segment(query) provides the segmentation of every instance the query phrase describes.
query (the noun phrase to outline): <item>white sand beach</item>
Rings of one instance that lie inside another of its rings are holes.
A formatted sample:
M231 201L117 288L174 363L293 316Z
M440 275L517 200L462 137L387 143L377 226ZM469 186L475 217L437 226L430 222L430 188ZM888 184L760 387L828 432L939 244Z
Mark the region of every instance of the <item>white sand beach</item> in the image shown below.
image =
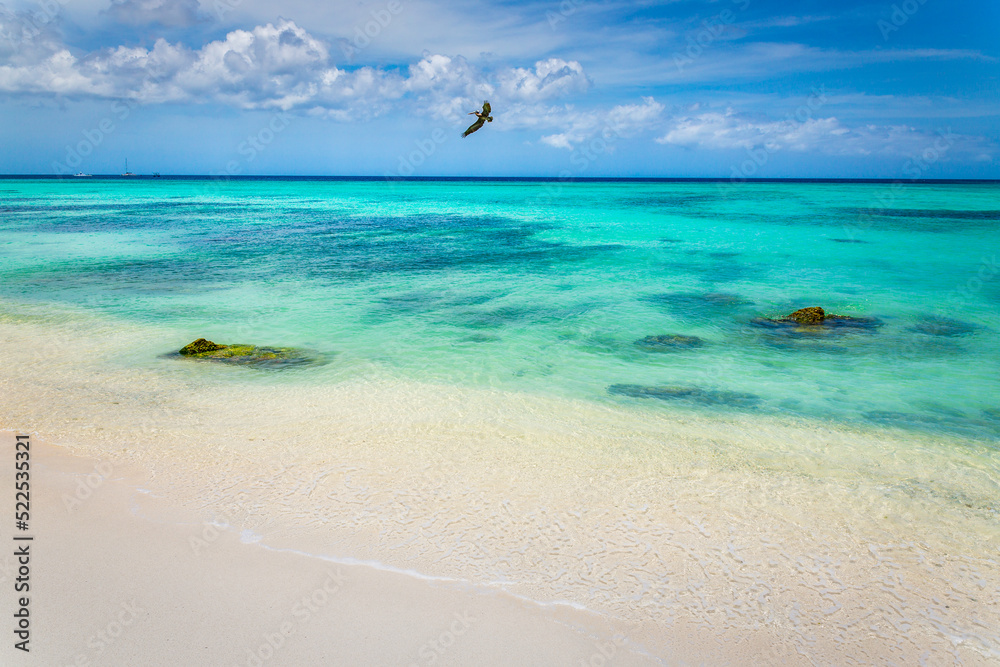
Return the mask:
M337 562L246 542L238 532L208 523L145 488L152 481L137 470L71 454L32 437L34 495L31 590L32 632L27 656L4 642L2 664L75 665L190 665L527 664L588 664L594 654L624 665L653 665L659 662L626 639L638 628L633 624L563 604L539 605L494 590L362 564ZM2 560L4 580L12 582L16 566L10 553ZM0 435L3 451L13 451L13 433Z

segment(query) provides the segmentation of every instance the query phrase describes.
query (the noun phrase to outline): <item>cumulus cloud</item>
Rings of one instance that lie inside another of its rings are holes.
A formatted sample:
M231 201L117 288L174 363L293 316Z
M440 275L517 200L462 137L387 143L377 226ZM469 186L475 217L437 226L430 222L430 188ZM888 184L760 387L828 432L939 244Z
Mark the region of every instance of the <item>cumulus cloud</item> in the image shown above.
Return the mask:
M18 43L0 51L0 90L12 93L33 93L132 99L142 103L185 102L218 102L245 109L297 109L346 121L385 113L399 98L407 97L409 111L453 121L490 98L499 111L517 104L533 104L586 91L591 84L580 63L553 58L539 61L532 67L508 67L486 72L461 57L427 53L405 70L364 67L347 70L337 66L327 44L293 22L283 19L247 30L236 30L197 49L159 39L151 49L121 46L78 55L56 39L39 40L21 34L9 14L0 14L0 36L17 33ZM151 19L160 0L119 0L116 11L153 9L143 20ZM156 20L188 20L190 13L179 15Z
M275 108L288 109L316 98L328 100L351 96L366 79L366 71L360 70L348 75L331 64L326 47L292 22L282 20L276 25L257 26L251 31L237 30L228 34L224 40L213 41L197 51L159 38L151 49L121 46L76 57L66 46L51 43L47 53L38 53L28 61L0 64L0 89L10 92L51 93L66 95L126 98L144 102L219 101L243 108Z
M575 92L585 92L591 85L590 79L586 76L580 63L573 61L567 61L557 58L536 62L534 69L514 68L502 73L498 78L499 92L511 100L525 100L536 101Z
M463 57L453 57L437 54L426 54L421 60L409 66L408 75L403 85L404 91L414 97L414 104L417 111L439 119L454 120L481 104L482 100L494 96L495 86Z
M496 130L527 130L537 132L543 145L570 151L599 136L635 137L647 130L662 144L712 150L754 149L812 151L833 155L904 154L922 150L934 140L934 134L904 125L845 124L828 109L822 116L814 105L804 117L779 119L728 109L691 109L667 115L664 105L650 97L609 108L577 108L572 102L590 90L592 83L579 62L557 58L541 59L529 66L479 66L460 56L427 53L404 68L338 67L329 45L294 22L282 19L246 30L236 30L196 48L159 39L150 48L122 46L83 53L66 45L48 24L33 22L29 14L11 12L0 5L0 93L132 100L141 103L218 103L241 109L291 110L346 122L379 116L397 109L455 124L488 98L493 105ZM168 0L116 0L110 11L127 12L136 21L180 24L196 19L196 3L183 0L167 9ZM961 138L954 150L990 156L996 147L983 139Z
M150 82L150 95L169 86L169 97L193 97L197 99L213 99L244 108L278 107L285 110L321 99L328 102L343 96L350 96L364 76L363 70L352 78L332 65L325 45L291 21L279 20L277 25L258 26L249 31L237 30L229 33L224 40L211 42L198 51L182 53L176 61L183 66L160 68L154 62L142 69L154 77ZM164 50L183 51L179 47L163 44Z
M455 120L466 115L470 109L476 108L486 99L490 99L498 116L507 122L523 125L519 120L522 113L550 115L550 110L541 103L553 98L586 92L591 84L580 63L554 58L536 62L532 68L505 68L493 73L483 71L473 66L465 58L426 54L419 62L410 65L404 87L406 92L413 95L418 109L436 118Z

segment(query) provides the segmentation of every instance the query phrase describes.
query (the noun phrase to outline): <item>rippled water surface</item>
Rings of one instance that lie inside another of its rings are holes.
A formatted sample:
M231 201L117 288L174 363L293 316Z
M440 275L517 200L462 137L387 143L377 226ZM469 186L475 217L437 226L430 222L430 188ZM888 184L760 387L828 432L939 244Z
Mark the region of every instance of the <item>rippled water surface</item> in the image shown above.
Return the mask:
M0 181L0 297L20 302L62 302L122 318L167 326L174 334L147 353L146 362L201 336L220 341L308 347L337 361L280 381L335 382L371 372L372 366L404 378L535 392L600 401L650 403L663 410L736 411L816 417L990 437L1000 434L999 316L1000 185L612 182L565 183L485 181L402 182L307 180L260 181L69 179ZM769 327L756 318L774 318L811 305L874 321L864 327ZM687 336L692 344L648 344L650 337Z

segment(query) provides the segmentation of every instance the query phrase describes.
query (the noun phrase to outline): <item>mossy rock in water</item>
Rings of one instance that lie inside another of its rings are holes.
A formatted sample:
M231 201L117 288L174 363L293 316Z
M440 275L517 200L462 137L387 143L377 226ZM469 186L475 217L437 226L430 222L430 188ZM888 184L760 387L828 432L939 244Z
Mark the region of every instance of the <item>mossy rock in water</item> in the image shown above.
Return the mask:
M834 330L844 330L875 331L882 323L875 318L857 317L827 314L822 307L808 307L796 311L784 317L775 319L758 317L751 320L751 324L771 329L777 332L799 335L811 335L828 333Z
M651 335L635 342L635 345L647 350L660 352L699 347L704 344L703 339L695 336L690 336L675 334L667 334L663 335Z
M207 353L225 349L226 346L220 345L203 338L199 338L180 349L179 354L187 356Z
M287 347L266 347L244 344L220 345L202 338L195 341L181 349L177 354L192 359L237 365L272 368L306 365L313 365L325 363L321 355L312 351Z
M801 324L811 325L814 324L821 324L826 317L825 312L822 307L808 307L796 311L783 318Z

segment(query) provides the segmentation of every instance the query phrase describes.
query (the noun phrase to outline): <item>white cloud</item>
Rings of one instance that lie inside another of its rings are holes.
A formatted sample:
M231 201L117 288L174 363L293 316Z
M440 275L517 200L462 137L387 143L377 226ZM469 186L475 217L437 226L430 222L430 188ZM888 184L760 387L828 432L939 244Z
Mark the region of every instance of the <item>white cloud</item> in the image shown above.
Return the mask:
M492 73L476 68L464 58L429 54L408 68L408 76L403 85L405 91L415 96L416 109L437 118L455 120L466 115L470 109L479 107L483 100L490 99L496 113L509 121L530 107L533 114L544 108L539 104L546 100L585 92L591 85L579 62L550 59L536 62L533 68L504 68Z
M484 74L475 68L463 57L453 57L437 54L427 54L419 61L409 66L407 79L402 83L403 91L413 96L416 110L440 119L455 120L460 116L466 115L471 108L479 106L483 100L493 96L496 87L489 82Z
M642 104L617 105L609 110L576 111L572 109L566 109L561 112L552 109L547 113L528 117L531 126L542 127L555 125L564 130L558 133L542 136L540 141L552 147L572 150L576 145L600 135L615 136L621 138L634 136L658 122L664 109L663 105L657 102L651 97L643 97Z
M43 59L62 48L58 35L54 32L52 22L47 13L13 12L0 3L0 63L8 63L12 65L29 65Z
M10 12L0 4L0 93L135 100L141 103L218 103L241 109L293 110L345 122L379 116L397 110L451 122L463 120L486 99L492 101L496 130L535 130L544 145L569 151L599 136L629 137L653 130L658 143L710 150L773 149L840 155L916 152L933 142L934 135L905 124L861 124L855 110L863 105L871 121L871 101L832 96L822 116L812 112L800 119L777 119L739 111L750 107L774 109L754 102L742 91L729 110L719 101L667 117L664 105L651 97L607 109L579 108L571 103L589 91L593 83L579 61L552 57L522 66L480 65L461 56L427 53L404 68L345 67L334 62L340 51L294 22L284 19L233 32L195 48L158 39L151 48L122 46L85 53L67 46L48 23L35 25L28 14ZM918 49L845 53L791 44L757 44L735 51L746 58L736 65L726 47L707 51L676 76L731 78L734 74L819 67L834 67L896 59L985 59L974 51ZM109 12L119 12L121 21L180 25L196 19L196 0L115 0ZM992 155L995 146L985 140L966 138L957 143L975 155ZM904 104L884 95L884 119ZM965 107L958 101L948 110L953 116ZM651 66L663 70L661 59Z
M78 55L49 35L42 41L22 34L10 13L0 15L0 36L10 35L6 49L0 44L0 92L134 99L143 103L186 102L217 102L244 109L299 109L345 121L384 113L400 98L406 97L411 111L453 121L490 98L499 110L521 103L530 104L587 91L591 84L579 62L552 58L538 62L532 68L512 67L484 70L472 65L465 58L429 53L403 71L365 67L348 70L337 67L327 44L293 22L283 19L247 30L236 30L197 49L159 39L151 49L124 46Z
M557 58L536 62L533 70L518 68L509 69L498 77L499 90L507 99L537 101L570 93L584 92L592 85L579 62L567 61Z
M715 149L753 148L761 146L772 148L789 148L793 150L806 150L820 137L827 135L843 135L846 131L835 118L816 119L810 118L801 123L794 120L754 120L731 109L724 112L710 112L674 119L670 130L655 141L659 143Z
M738 113L729 108L724 112L712 111L675 117L670 122L668 131L656 140L657 143L712 150L726 150L741 149L752 151L763 148L770 152L785 150L843 156L865 156L873 154L906 155L918 154L939 142L943 134L921 130L907 125L881 125L870 124L848 127L835 117L814 118L810 116L778 120ZM949 150L955 153L965 153L983 150L984 144L980 138L946 133Z
M277 25L256 26L252 31L237 30L228 34L224 40L211 42L197 51L159 39L151 49L121 46L76 57L65 45L49 44L48 53L36 53L34 59L0 64L0 89L13 93L50 93L62 95L126 98L146 103L192 101L217 101L243 108L290 108L317 98L328 101L351 96L367 74L363 68L347 76L330 63L327 47L292 22L281 19Z
M643 104L620 105L613 107L607 114L607 124L619 134L630 134L646 127L659 118L664 108L662 104L658 103L651 97L643 97Z
M364 76L364 70L359 70L354 77L348 77L332 64L326 46L291 21L279 20L277 25L256 26L252 31L238 30L229 33L224 40L211 42L198 51L190 53L189 61L179 70L161 70L157 67L145 68L148 73L164 72L173 93L198 99L214 99L243 108L275 107L287 109L320 99L332 100L350 94ZM151 94L165 87L159 78L150 80Z

